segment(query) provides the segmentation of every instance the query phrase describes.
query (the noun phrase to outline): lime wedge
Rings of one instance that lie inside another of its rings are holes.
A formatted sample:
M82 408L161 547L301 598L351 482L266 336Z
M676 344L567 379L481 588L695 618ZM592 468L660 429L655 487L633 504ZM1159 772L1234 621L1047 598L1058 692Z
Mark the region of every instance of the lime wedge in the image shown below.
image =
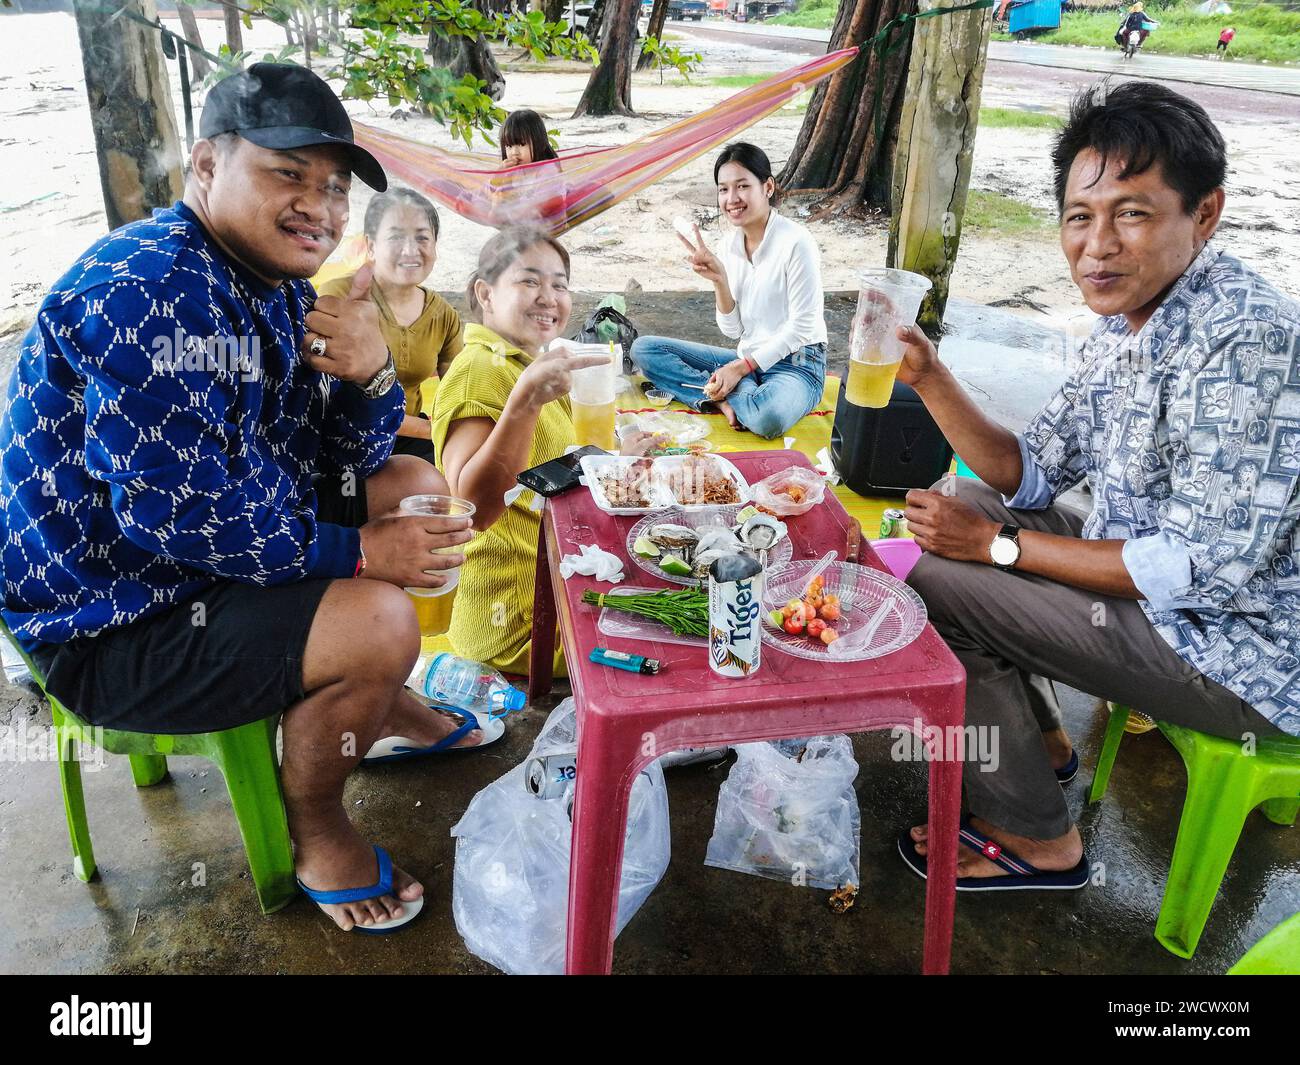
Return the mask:
M660 553L660 548L655 545L648 537L642 536L637 538L633 545L633 549L635 553L643 557L652 558L657 558Z
M661 570L666 573L677 576L687 576L691 575L692 571L691 567L679 557L670 554L664 556L659 563Z

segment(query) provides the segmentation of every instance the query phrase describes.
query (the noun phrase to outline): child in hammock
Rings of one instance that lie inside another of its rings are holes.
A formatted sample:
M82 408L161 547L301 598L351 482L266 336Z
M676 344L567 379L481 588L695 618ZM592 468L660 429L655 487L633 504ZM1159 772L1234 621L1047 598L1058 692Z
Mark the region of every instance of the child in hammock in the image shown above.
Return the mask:
M489 191L493 201L489 223L499 228L512 225L546 224L549 217L562 209L566 186L557 166L530 167L526 164L559 159L550 143L542 116L533 110L524 109L510 113L502 125L499 139L502 176L491 179Z
M499 140L503 170L536 162L557 159L558 155L552 147L542 116L534 110L524 109L509 113L502 126Z
M777 189L767 154L750 143L729 144L714 162L720 212L734 228L724 239L718 256L707 247L696 225L694 242L680 235L690 254L686 262L715 289L717 325L723 334L738 341L735 350L657 336L639 337L630 351L634 362L651 382L697 410L720 409L732 427L747 429L767 439L781 436L812 410L823 394L826 365L826 331L818 248L806 229L776 212Z

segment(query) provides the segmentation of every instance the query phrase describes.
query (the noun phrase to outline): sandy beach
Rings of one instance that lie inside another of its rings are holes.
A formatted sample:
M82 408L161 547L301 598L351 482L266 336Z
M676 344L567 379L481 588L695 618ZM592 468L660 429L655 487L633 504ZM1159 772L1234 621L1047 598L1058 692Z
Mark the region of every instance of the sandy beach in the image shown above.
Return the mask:
M48 287L106 227L73 18L65 13L5 17L0 42L0 257L0 338L24 328ZM713 238L719 234L709 154L567 235L574 258L574 287L588 291L695 289L697 281L685 266L670 223L677 214L695 217ZM703 83L726 74L778 72L798 62L798 57L736 43L691 39L681 42L704 53L705 71L688 85L677 75L637 74L632 92L637 118L570 119L587 77L571 64L560 70L510 62L504 107L536 107L559 132L562 147L619 144L723 99L737 89ZM1236 104L1215 114L1228 141L1232 160L1228 208L1218 240L1286 290L1300 294L1286 249L1300 234L1300 121ZM1051 229L1025 237L1007 237L967 228L952 281L952 293L978 303L1007 305L1043 324L1066 325L1083 311ZM995 192L1051 213L1050 129L984 128L977 137L972 188ZM810 223L821 251L827 289L853 289L857 270L864 264L885 262L886 221L827 220ZM998 63L985 80L983 106L1063 113L1081 75ZM432 284L441 289L460 289L489 230L443 210L443 232ZM803 102L798 100L745 133L780 165L791 151L801 123ZM393 117L389 109L352 101L348 111L371 124L451 148L448 132L428 117ZM280 29L257 21L245 41L257 53L284 43ZM353 194L352 231L358 230L370 190L357 181ZM202 20L207 48L219 44L220 23ZM173 93L179 111L179 81Z

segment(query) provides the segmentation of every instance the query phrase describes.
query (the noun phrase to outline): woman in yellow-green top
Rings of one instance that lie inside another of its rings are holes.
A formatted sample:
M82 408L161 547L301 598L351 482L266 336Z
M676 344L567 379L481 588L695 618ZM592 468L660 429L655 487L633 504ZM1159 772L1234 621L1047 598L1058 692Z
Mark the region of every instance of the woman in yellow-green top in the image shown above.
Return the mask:
M374 281L369 292L379 310L381 331L393 357L399 381L406 397L406 418L399 428L394 453L419 455L433 462L429 420L421 416L421 385L444 375L462 345L462 324L456 311L438 294L423 287L436 261L439 219L433 204L420 194L405 188L392 188L371 198L363 223L368 260L374 264ZM322 295L347 296L354 275L348 275L323 284L319 290Z
M600 364L607 356L572 356L565 347L545 351L567 326L571 309L568 254L560 243L539 229L514 227L503 230L485 244L467 290L471 310L481 321L465 328L465 346L438 388L431 422L437 464L446 477L452 493L476 503L475 538L467 547L449 634L455 653L510 673L527 673L541 502L528 490L507 505L504 498L521 471L561 456L575 441L568 394L573 370Z

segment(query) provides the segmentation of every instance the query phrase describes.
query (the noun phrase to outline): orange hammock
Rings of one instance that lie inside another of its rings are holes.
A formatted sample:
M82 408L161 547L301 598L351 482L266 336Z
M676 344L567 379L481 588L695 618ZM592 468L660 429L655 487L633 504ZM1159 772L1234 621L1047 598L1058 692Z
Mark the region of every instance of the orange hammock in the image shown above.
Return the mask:
M775 111L813 85L841 69L861 53L857 47L826 54L739 92L700 114L688 117L622 146L561 152L559 158L501 170L499 158L485 153L453 152L354 122L355 139L377 157L391 177L395 177L473 222L494 227L523 223L542 225L556 236L592 218L682 166Z

